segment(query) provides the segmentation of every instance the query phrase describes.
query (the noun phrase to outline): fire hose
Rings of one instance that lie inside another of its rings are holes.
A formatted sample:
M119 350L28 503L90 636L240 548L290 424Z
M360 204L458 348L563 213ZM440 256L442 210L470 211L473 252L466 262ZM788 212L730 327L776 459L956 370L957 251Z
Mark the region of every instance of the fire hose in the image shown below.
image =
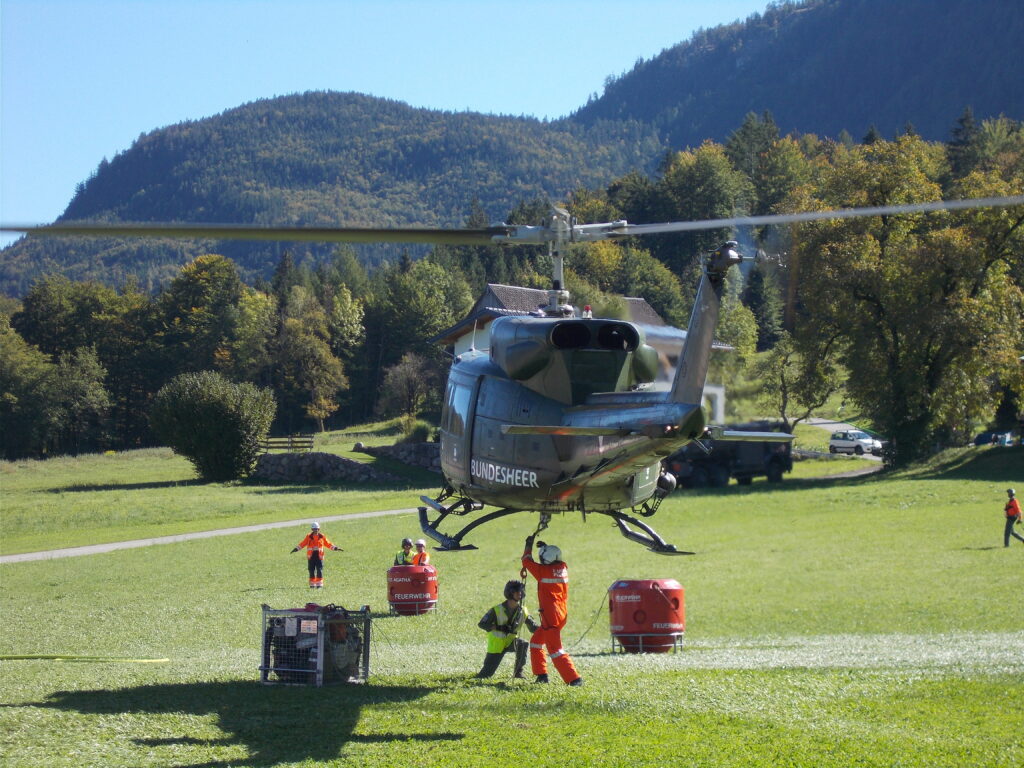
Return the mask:
M171 660L167 658L157 658L153 659L122 657L86 655L50 654L17 654L15 655L0 655L0 661L25 660L46 660L64 662L100 663L104 662L127 663L165 663Z

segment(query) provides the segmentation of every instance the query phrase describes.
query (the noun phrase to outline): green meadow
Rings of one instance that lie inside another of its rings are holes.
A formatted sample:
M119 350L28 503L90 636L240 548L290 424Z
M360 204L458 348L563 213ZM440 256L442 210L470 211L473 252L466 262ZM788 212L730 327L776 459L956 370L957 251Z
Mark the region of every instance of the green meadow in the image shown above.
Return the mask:
M895 475L834 476L868 464L862 460L801 462L784 483L675 493L650 521L666 539L696 556L656 556L622 538L607 517L556 516L543 538L562 546L571 574L570 620L562 637L587 683L582 689L512 680L510 659L490 681L474 680L486 644L476 622L518 572L523 539L536 526L536 516L515 515L474 531L475 551L434 554L441 594L437 612L419 617L387 616L386 572L401 537L418 535L414 513L324 522L324 530L345 552L328 553L323 592L307 590L304 556L288 552L306 532L309 520L362 511L412 508L432 484L428 475L408 472L404 488L352 488L197 483L188 464L168 451L151 450L0 465L0 549L7 554L294 519L292 527L78 557L0 564L0 655L94 656L90 660L0 659L0 764L7 766L491 766L512 762L538 766L1018 766L1024 763L1024 601L1021 597L1024 545L1002 547L1002 506L1008 484L1024 485L1024 450L983 448L944 453L928 464ZM369 684L312 689L259 684L261 606L299 607L311 599L375 610ZM655 655L613 654L608 630L607 589L621 578L675 578L685 586L687 630L681 652ZM328 449L350 450L347 436ZM102 661L94 657L166 661Z

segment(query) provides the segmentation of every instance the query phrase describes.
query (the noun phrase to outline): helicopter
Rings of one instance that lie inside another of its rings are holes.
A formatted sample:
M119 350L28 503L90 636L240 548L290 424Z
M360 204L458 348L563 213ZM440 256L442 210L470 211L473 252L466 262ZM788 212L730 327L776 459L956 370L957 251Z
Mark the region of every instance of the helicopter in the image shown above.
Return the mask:
M541 530L556 512L609 515L626 537L660 554L684 554L666 542L647 524L623 509L649 518L676 485L675 477L662 469L661 460L686 443L711 434L701 402L726 273L743 259L730 240L704 258L702 275L684 346L668 390L653 389L659 370L658 354L638 324L577 314L560 282L562 258L554 256L556 275L546 303L534 316L497 318L491 325L488 351L472 349L456 357L449 373L440 426L441 466L447 484L436 498L420 497L426 506L419 508L421 529L448 550L464 548L461 537L479 525L526 508L540 513ZM500 507L472 522L452 537L439 532L438 526L448 515L480 511L485 504ZM719 439L793 439L788 435L716 430ZM556 209L553 221L565 220L568 214ZM429 521L428 507L439 514Z
M519 511L539 513L538 533L556 513L602 514L613 519L624 537L662 555L689 554L668 543L643 519L653 516L677 482L660 461L689 442L706 440L793 440L792 434L734 431L708 424L702 398L727 273L745 259L731 240L703 256L701 276L682 351L667 389L654 386L660 369L658 353L638 324L615 319L593 318L576 310L564 285L563 258L569 244L665 233L1022 204L1024 195L654 224L629 224L626 220L582 225L564 209L554 207L547 223L541 226L500 224L478 229L257 227L244 225L100 223L63 223L41 226L0 226L0 230L38 236L111 236L331 242L386 242L466 245L547 245L554 268L546 304L529 316L502 316L491 322L487 350L473 348L456 356L450 369L441 414L440 443L443 486L437 496L421 496L420 528L446 551L476 549L462 539L476 527ZM486 505L496 507L449 535L439 529L448 519L480 514Z

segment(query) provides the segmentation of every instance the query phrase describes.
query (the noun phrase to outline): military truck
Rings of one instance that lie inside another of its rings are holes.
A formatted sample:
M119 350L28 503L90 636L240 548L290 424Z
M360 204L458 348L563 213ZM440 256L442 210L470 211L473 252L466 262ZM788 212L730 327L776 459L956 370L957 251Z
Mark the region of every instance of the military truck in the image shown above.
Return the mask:
M690 443L663 461L664 469L676 476L679 486L686 488L724 487L732 477L741 485L749 485L754 477L765 476L769 482L781 482L784 474L792 470L791 443L787 441L761 441L755 442L711 440ZM752 422L725 427L730 430L753 431L781 431L780 425L772 422Z

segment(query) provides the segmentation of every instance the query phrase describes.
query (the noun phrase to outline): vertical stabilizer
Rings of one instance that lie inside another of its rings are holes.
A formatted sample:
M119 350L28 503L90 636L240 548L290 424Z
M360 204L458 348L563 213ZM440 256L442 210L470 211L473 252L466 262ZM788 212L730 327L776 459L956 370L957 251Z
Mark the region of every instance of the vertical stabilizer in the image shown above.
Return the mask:
M718 321L725 278L730 266L741 263L742 257L735 251L736 241L729 241L707 257L687 331L687 337L678 364L670 393L670 401L675 402L701 404L714 335Z

